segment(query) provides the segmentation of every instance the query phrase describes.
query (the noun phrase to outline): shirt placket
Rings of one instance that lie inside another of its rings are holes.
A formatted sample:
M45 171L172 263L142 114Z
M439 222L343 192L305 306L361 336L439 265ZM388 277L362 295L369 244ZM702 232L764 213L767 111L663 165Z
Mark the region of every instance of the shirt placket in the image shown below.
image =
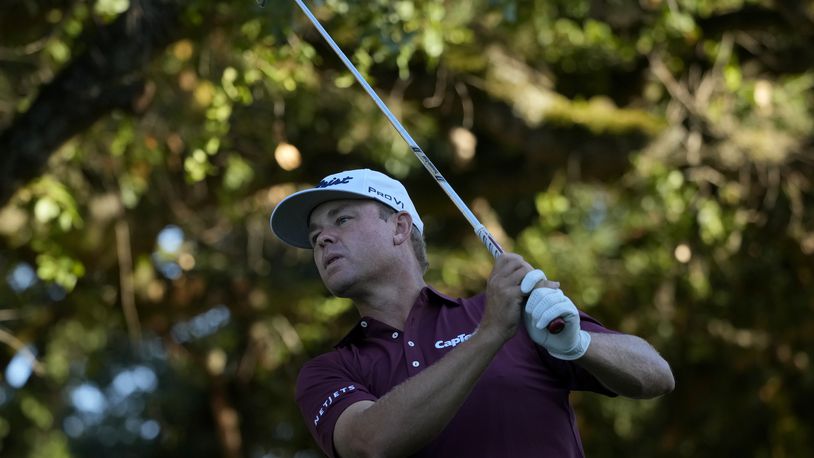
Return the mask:
M414 319L411 318L408 322L403 336L397 336L397 332L393 332L394 338L402 337L403 341L402 345L403 345L408 375L412 376L420 372L425 366L425 362L421 351L417 343L418 341L416 333L414 329Z

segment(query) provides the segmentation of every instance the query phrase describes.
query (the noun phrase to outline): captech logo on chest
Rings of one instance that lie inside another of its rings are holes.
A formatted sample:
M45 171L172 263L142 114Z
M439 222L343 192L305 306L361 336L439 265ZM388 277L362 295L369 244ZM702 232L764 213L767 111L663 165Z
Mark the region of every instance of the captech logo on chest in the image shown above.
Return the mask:
M452 339L444 341L445 340L439 340L435 342L435 348L441 349L450 347L454 347L468 340L475 332L468 334L460 334Z
M314 187L316 188L323 188L337 185L342 184L346 184L350 182L353 178L352 176L348 176L341 178L333 178L328 181L321 180L319 184Z

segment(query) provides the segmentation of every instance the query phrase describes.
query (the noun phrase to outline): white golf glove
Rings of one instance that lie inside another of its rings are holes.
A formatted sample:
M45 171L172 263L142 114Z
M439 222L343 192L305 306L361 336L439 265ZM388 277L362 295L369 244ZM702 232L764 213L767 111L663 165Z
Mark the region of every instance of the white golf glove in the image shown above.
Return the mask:
M553 357L564 360L575 360L584 355L587 350L591 340L590 334L580 329L580 323L579 312L571 300L559 289L554 289L545 287L535 288L536 284L542 280L546 280L546 276L541 270L537 269L526 274L521 283L521 292L529 295L525 306L524 321L528 333L534 342L546 349ZM553 334L548 331L547 326L555 318L562 318L566 323L564 328L559 334Z

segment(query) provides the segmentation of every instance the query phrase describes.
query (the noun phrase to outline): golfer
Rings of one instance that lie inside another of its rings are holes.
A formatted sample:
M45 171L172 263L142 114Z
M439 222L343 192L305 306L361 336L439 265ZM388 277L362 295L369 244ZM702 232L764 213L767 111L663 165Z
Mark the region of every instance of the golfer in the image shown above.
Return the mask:
M297 403L314 438L327 456L514 457L580 457L584 454L568 394L572 391L590 391L610 396L649 399L672 391L675 382L668 364L644 339L607 329L577 308L565 294L517 254L507 253L497 258L484 292L471 298L452 298L424 283L427 264L420 217L403 184L381 173L366 169L340 172L324 178L316 187L290 195L275 208L270 220L273 232L287 244L311 250L322 281L333 295L351 299L362 318L332 351L308 361L301 370L297 383ZM557 335L549 332L546 326L558 316L567 323Z

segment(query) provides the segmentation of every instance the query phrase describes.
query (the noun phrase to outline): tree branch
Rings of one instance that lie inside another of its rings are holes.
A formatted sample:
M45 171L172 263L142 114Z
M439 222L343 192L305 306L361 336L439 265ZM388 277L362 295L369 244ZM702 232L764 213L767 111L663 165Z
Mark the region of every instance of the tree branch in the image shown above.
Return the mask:
M176 38L179 20L179 8L175 0L134 0L128 10L111 23L101 28L86 50L70 63L49 83L43 87L28 111L18 116L0 136L0 206L4 205L19 187L41 174L51 154L70 138L86 129L103 116L116 109L123 109L136 112L143 108L143 96L149 93L149 87L144 81L144 70L152 58Z

